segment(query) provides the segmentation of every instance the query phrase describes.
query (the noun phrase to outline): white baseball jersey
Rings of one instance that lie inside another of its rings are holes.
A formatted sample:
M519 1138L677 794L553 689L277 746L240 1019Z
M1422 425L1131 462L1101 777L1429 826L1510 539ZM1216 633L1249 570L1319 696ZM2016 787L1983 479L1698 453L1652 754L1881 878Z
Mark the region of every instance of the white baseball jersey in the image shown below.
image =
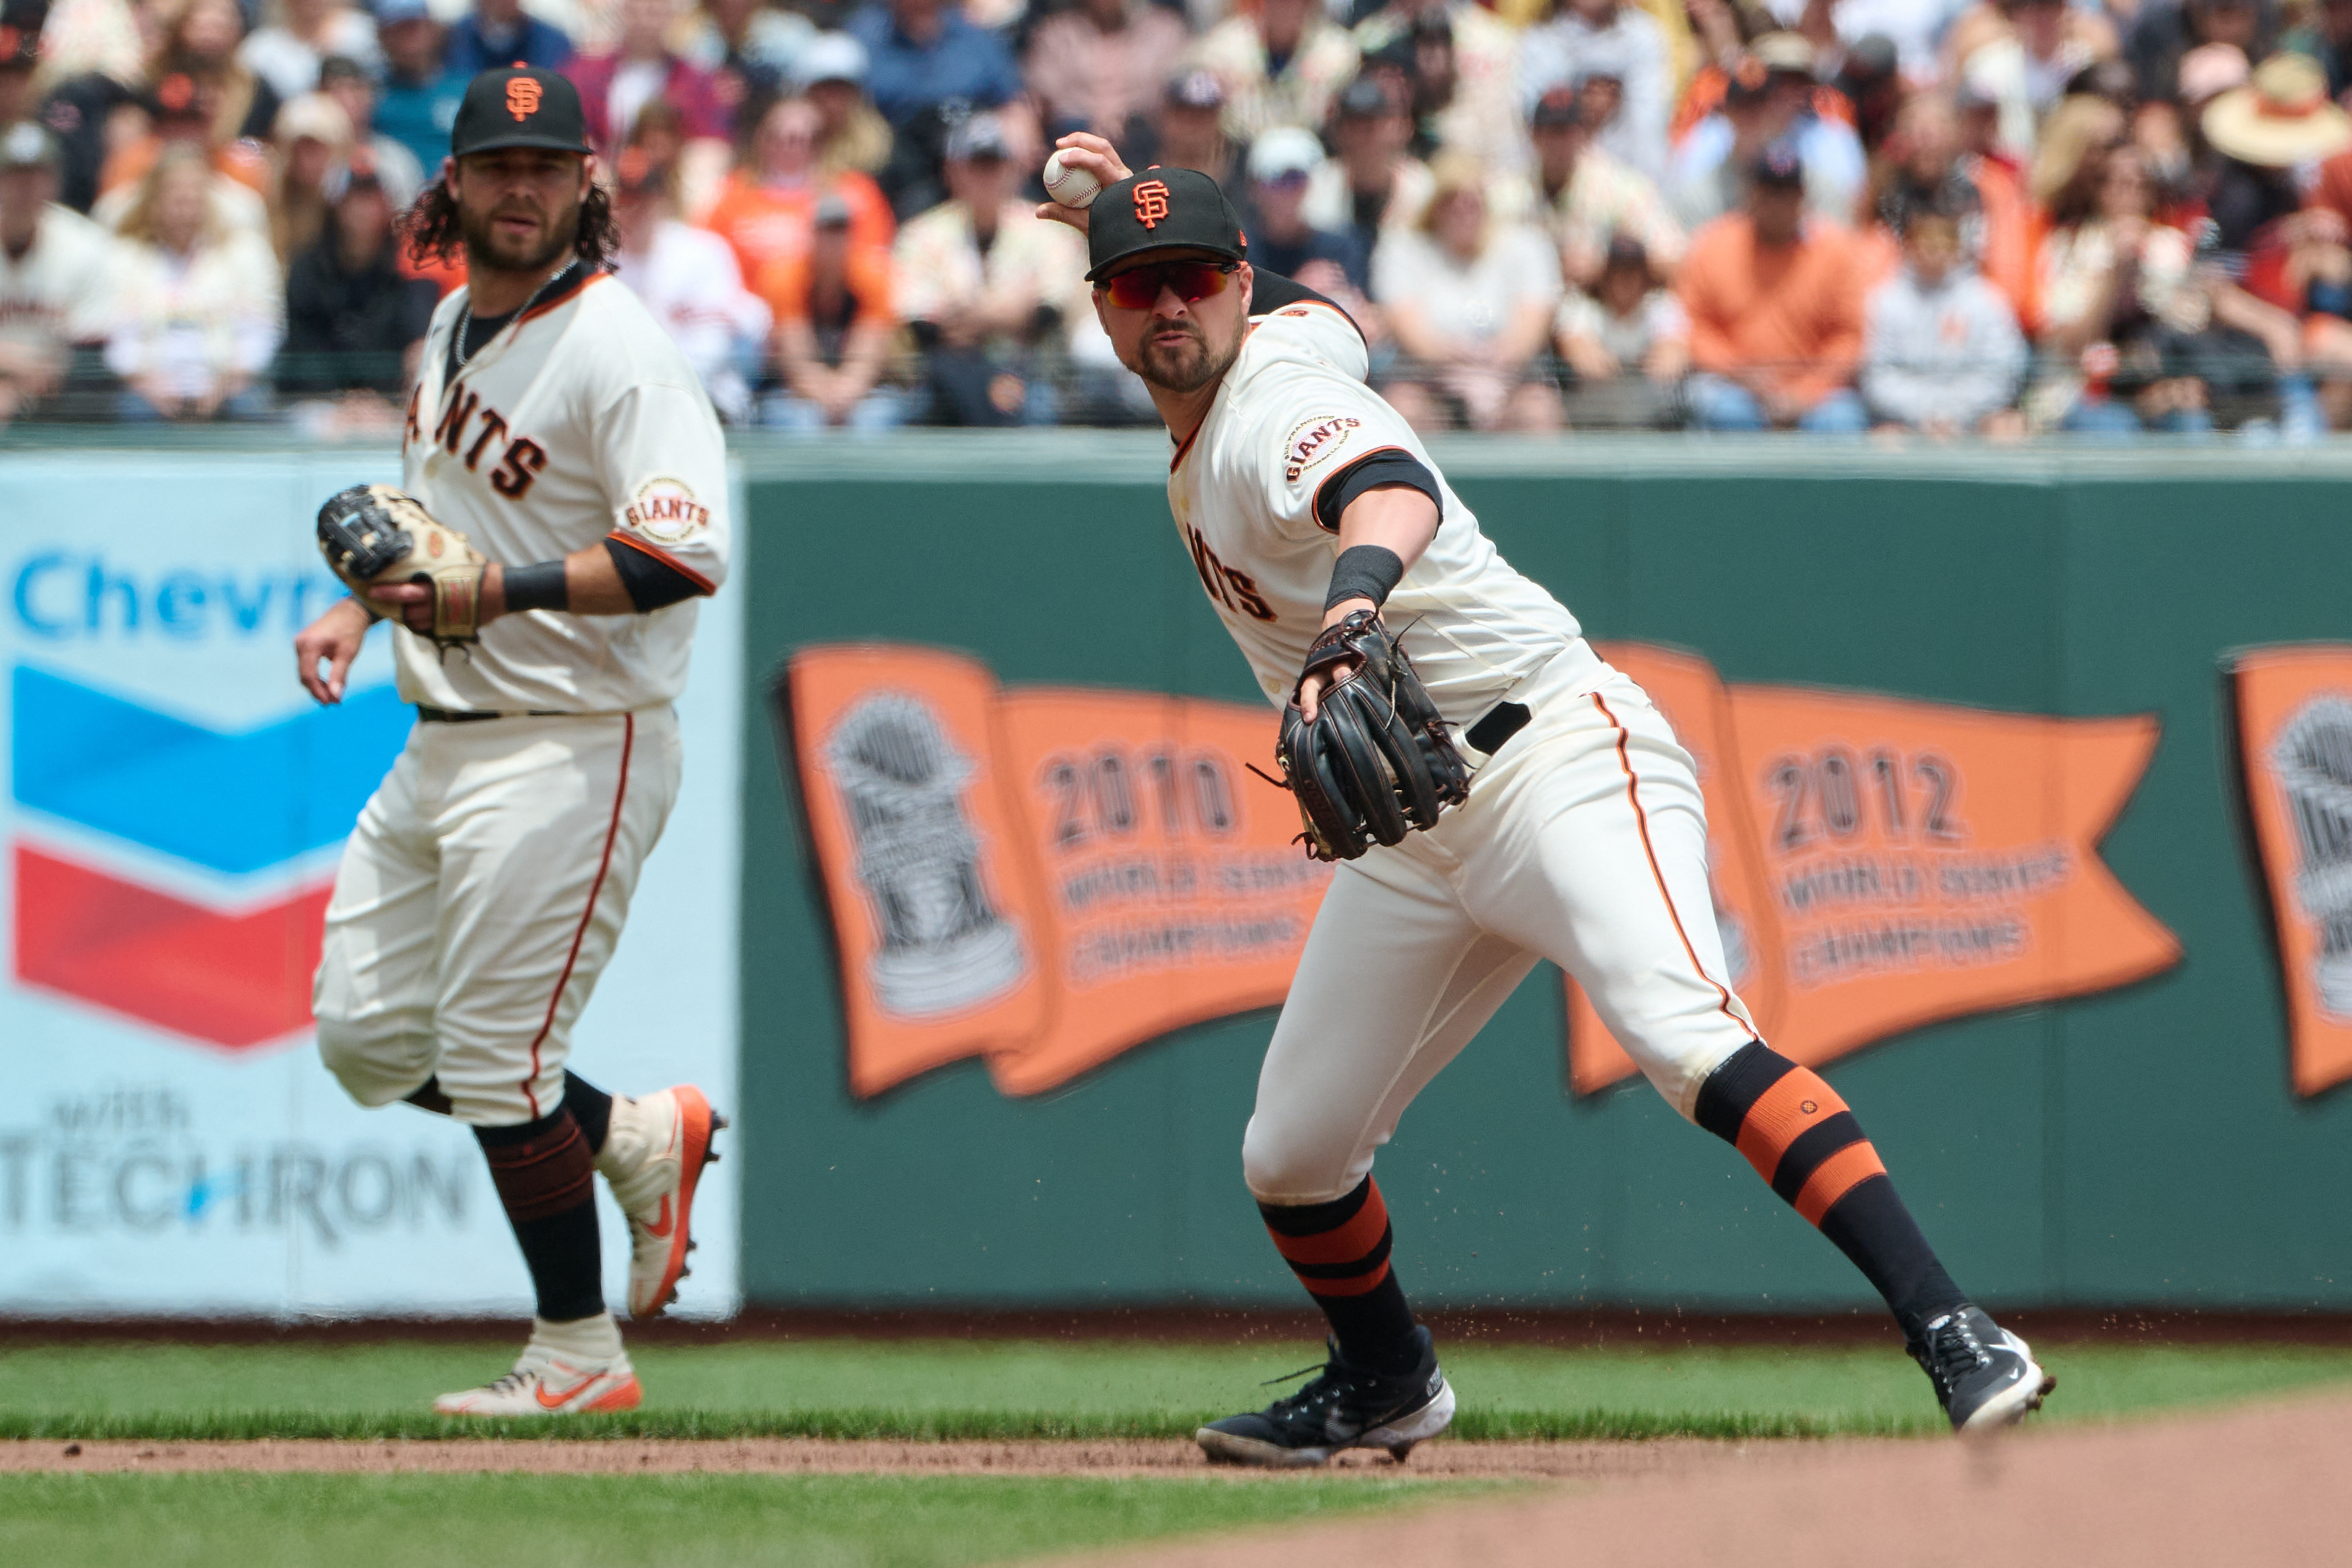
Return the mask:
M1449 724L1466 727L1507 695L1531 710L1525 727L1478 762L1468 800L1425 831L1340 864L1322 902L1270 1043L1242 1155L1247 1186L1265 1204L1328 1203L1360 1183L1416 1093L1465 1045L1541 957L1565 967L1660 1092L1687 1117L1705 1076L1756 1036L1726 961L1710 900L1703 797L1689 758L1642 689L1595 656L1565 608L1505 562L1440 476L1441 527L1382 610ZM1355 460L1387 448L1405 451L1438 475L1409 425L1366 384L1366 346L1339 310L1312 301L1280 305L1258 318L1194 438L1176 450L1169 487L1171 509L1204 587L1271 700L1285 704L1323 617L1338 538L1316 520L1317 493Z
M1339 540L1314 515L1318 489L1357 460L1384 450L1402 450L1438 473L1409 423L1366 384L1367 348L1356 328L1336 308L1307 300L1256 318L1203 423L1173 456L1168 491L1173 518L1213 604L1251 664L1260 687L1276 706L1286 703L1322 620ZM1403 633L1406 650L1445 720L1457 727L1473 724L1523 679L1581 637L1577 620L1543 589L1511 568L1480 532L1475 517L1440 476L1441 522L1434 539L1388 599L1382 619Z
M691 366L638 298L607 274L565 281L481 346L450 380L443 374L467 290L445 298L427 334L420 381L411 398L403 441L404 486L436 519L463 532L480 553L512 567L556 559L611 536L713 591L725 577L729 552L725 452L719 423ZM648 613L599 616L538 611L505 615L484 628L478 646L443 657L427 640L394 627L399 689L404 700L462 711L621 713L674 701L684 686L698 606L692 599Z
M96 224L68 209L52 203L43 210L32 245L23 256L12 257L0 246L0 336L49 345L84 343L105 339L113 324L111 308L119 281L117 276L118 241Z

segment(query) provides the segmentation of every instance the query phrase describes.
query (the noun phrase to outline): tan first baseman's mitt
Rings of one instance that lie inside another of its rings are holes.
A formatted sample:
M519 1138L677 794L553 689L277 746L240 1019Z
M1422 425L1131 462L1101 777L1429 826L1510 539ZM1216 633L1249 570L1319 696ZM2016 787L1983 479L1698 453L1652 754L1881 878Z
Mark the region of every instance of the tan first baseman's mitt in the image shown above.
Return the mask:
M460 532L436 522L413 497L381 484L352 486L330 498L317 515L317 534L325 561L373 618L397 618L396 610L369 597L368 588L400 583L425 583L433 591L431 641L443 649L478 642L481 583L488 563Z

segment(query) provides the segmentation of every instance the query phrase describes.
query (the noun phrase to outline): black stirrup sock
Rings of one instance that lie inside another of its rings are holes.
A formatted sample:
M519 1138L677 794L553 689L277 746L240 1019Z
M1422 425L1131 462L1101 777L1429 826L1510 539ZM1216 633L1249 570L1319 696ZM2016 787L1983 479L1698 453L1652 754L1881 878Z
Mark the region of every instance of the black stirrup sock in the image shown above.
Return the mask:
M1843 1099L1818 1075L1754 1040L1717 1067L1702 1086L1694 1114L1699 1125L1732 1144L1773 1189L1844 1252L1884 1297L1909 1340L1921 1339L1926 1323L1966 1302L1895 1191L1882 1162Z
M1390 1265L1392 1234L1383 1199L1370 1176L1337 1201L1300 1206L1258 1205L1278 1250L1326 1315L1348 1361L1385 1374L1411 1371L1420 1361L1412 1315Z
M534 1283L538 1316L552 1322L596 1316L605 1310L601 1281L598 1223L593 1200L593 1156L575 1118L561 1106L553 1114L517 1126L474 1129Z

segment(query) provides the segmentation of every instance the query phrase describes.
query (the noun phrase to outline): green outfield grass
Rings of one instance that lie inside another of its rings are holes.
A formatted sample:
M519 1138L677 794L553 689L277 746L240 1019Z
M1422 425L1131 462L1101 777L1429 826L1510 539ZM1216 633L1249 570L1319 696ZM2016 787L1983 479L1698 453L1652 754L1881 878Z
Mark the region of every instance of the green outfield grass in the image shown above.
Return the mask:
M647 1390L645 1408L630 1415L516 1423L514 1436L984 1437L1186 1436L1202 1421L1265 1404L1274 1393L1258 1385L1317 1356L1311 1344L1181 1345L1112 1343L823 1341L650 1347L633 1353ZM161 1343L0 1349L0 1437L434 1437L496 1429L430 1416L432 1395L493 1377L510 1361L513 1345L396 1343L350 1346L199 1347ZM1554 1350L1462 1344L1442 1352L1461 1401L1456 1437L1803 1437L1928 1433L1942 1429L1926 1378L1895 1349L1732 1348ZM2059 1420L2109 1418L2170 1406L2243 1399L2352 1375L2352 1349L2261 1346L2149 1347L2093 1344L2046 1349L2043 1361L2063 1383L2046 1415Z
M842 1476L773 1477L687 1475L611 1478L494 1475L397 1476L180 1474L176 1476L0 1476L0 1562L54 1568L312 1568L322 1563L410 1568L494 1563L506 1567L722 1568L760 1563L816 1568L946 1568L1140 1540L1461 1498L1492 1487L1332 1476L1293 1477L1243 1486L1191 1480Z

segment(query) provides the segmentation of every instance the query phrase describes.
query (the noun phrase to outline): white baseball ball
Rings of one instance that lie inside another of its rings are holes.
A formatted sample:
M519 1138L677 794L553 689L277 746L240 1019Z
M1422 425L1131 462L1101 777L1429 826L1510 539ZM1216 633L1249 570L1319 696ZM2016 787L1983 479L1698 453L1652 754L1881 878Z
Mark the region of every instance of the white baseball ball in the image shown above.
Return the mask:
M1047 159L1043 176L1044 188L1055 201L1066 207L1083 209L1089 206L1103 187L1096 175L1085 168L1066 162L1064 152L1057 150Z

